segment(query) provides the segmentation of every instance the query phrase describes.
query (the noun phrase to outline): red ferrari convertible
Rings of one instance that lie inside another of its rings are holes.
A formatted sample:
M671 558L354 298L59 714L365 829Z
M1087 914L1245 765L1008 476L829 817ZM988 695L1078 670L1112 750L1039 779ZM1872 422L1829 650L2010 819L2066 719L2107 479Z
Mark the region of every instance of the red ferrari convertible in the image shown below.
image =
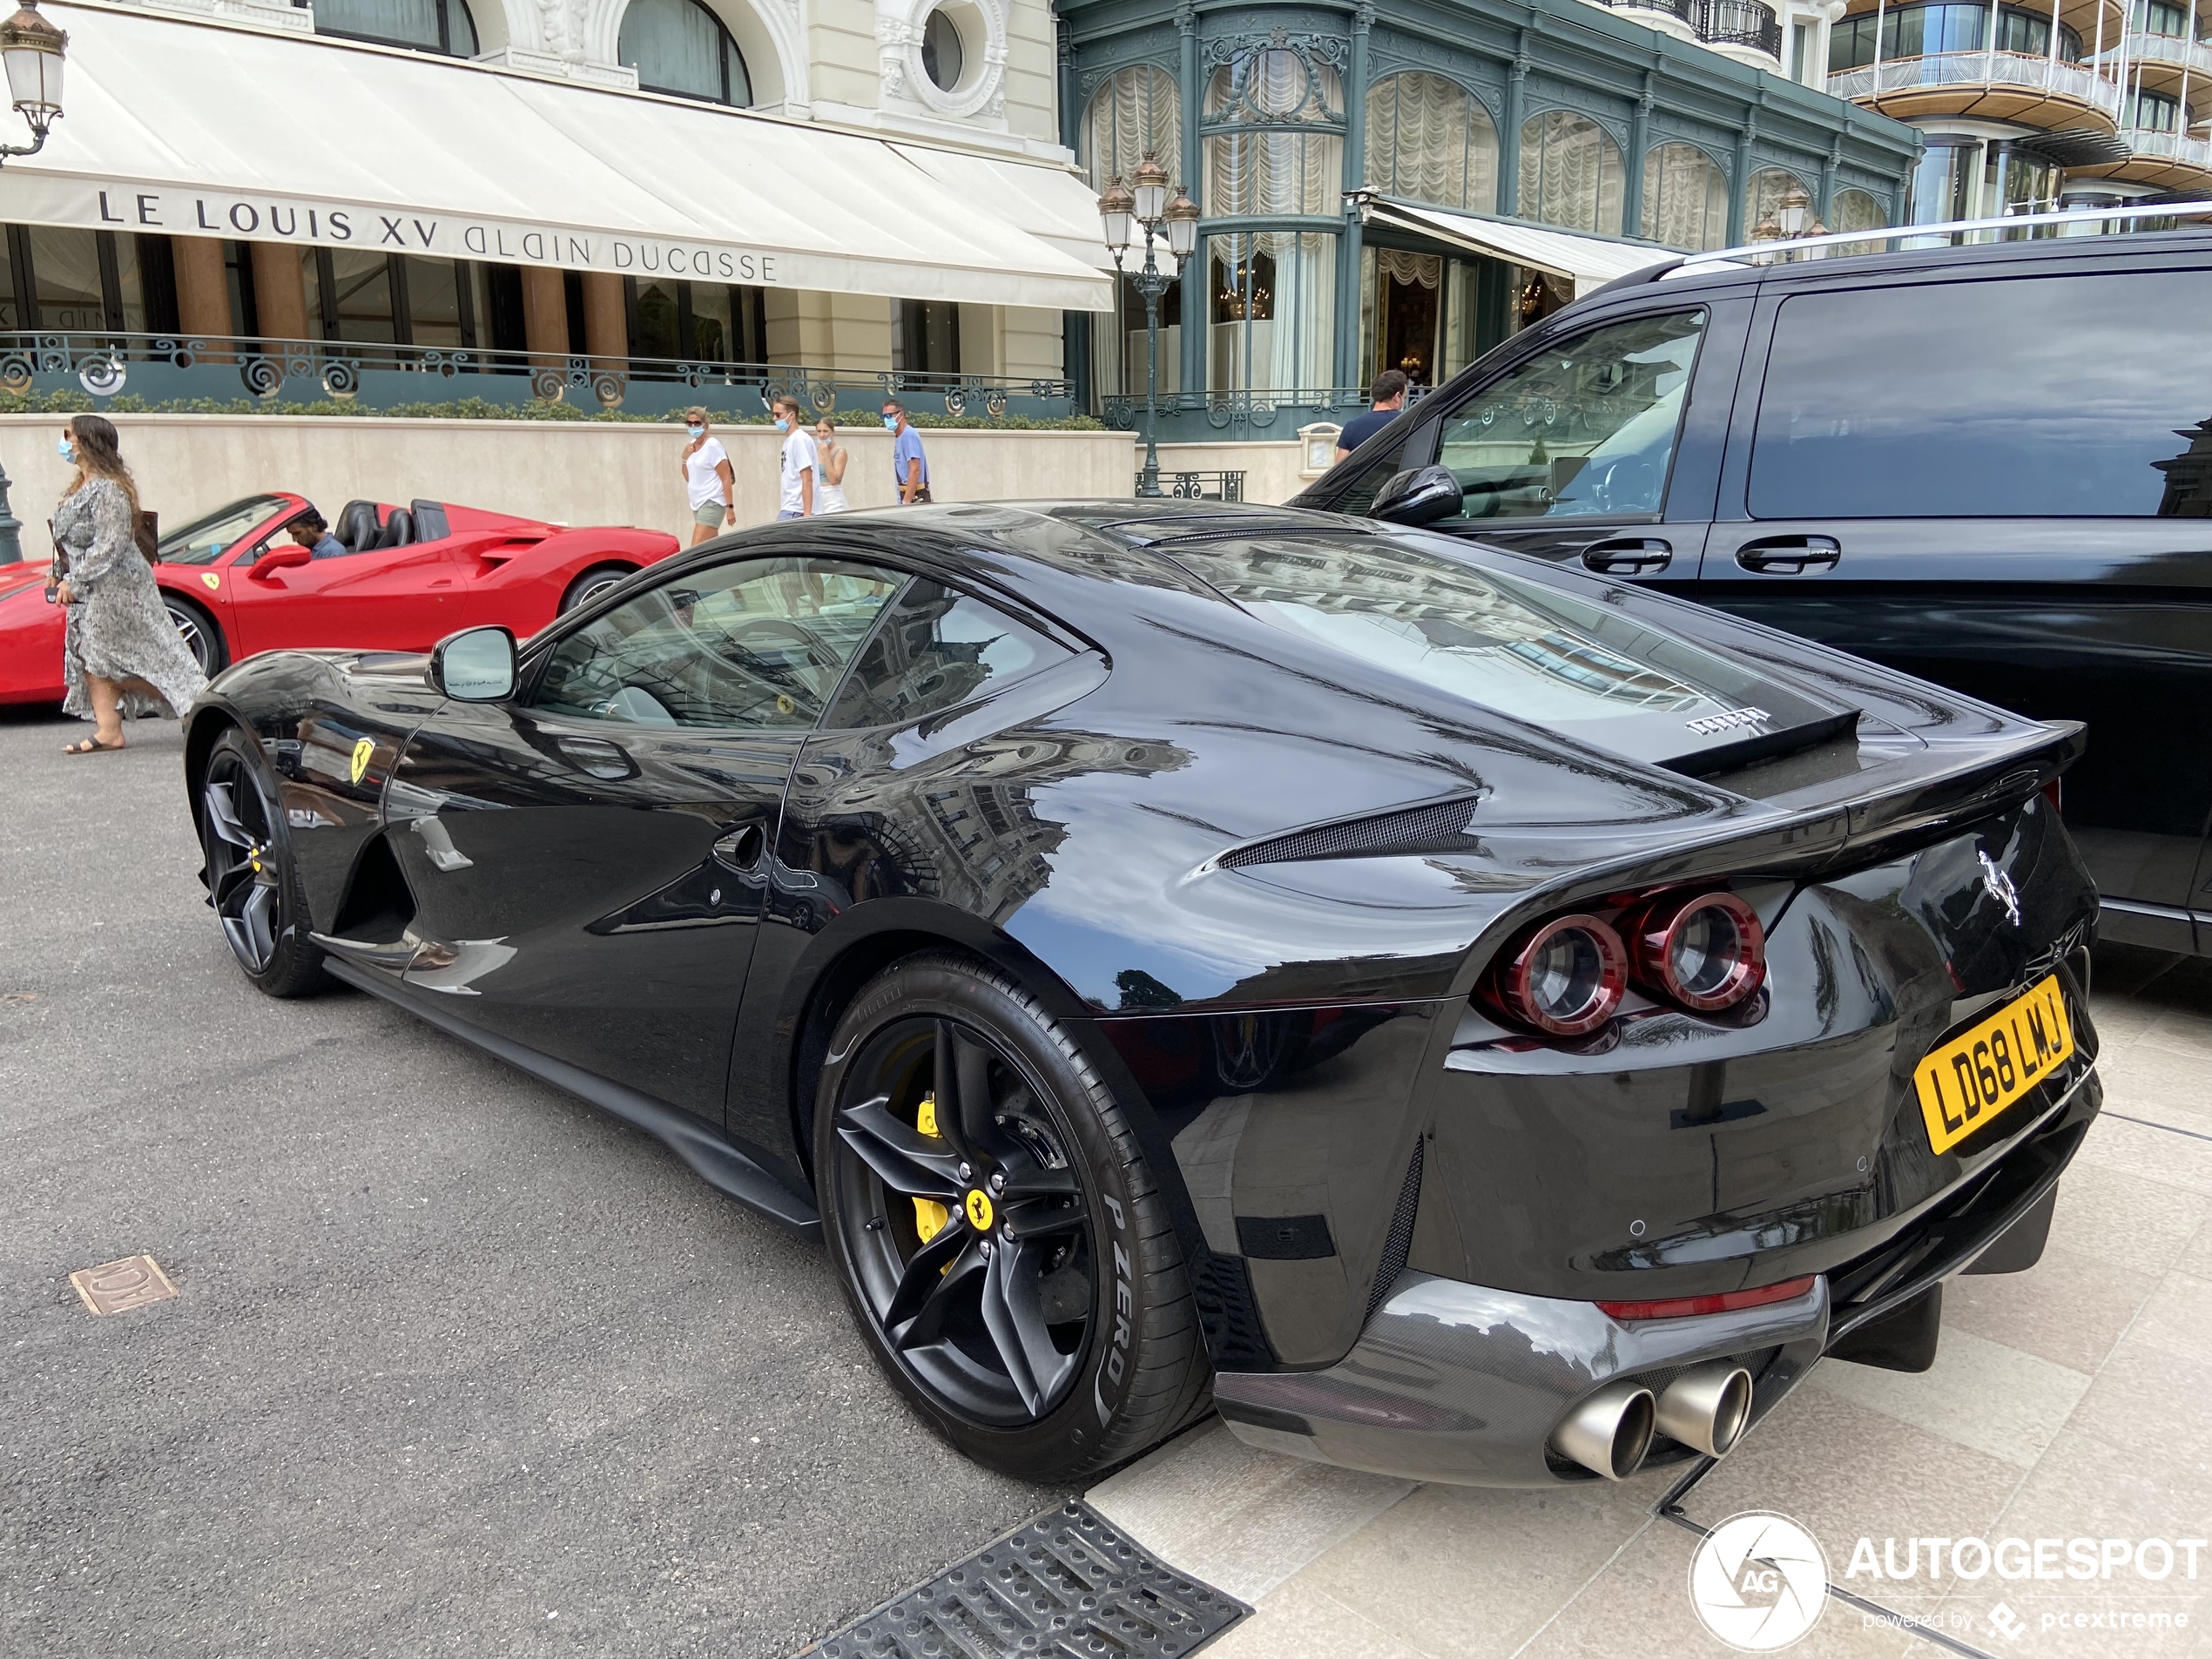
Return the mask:
M287 646L426 650L448 632L481 624L502 624L523 637L578 603L678 550L677 539L664 533L619 527L577 529L421 499L404 507L361 501L347 503L331 527L345 555L316 558L282 532L310 504L299 495L276 492L236 502L160 537L155 577L181 634L210 675L248 655ZM61 699L63 611L44 601L45 559L29 557L20 565L0 566L0 703L51 702Z

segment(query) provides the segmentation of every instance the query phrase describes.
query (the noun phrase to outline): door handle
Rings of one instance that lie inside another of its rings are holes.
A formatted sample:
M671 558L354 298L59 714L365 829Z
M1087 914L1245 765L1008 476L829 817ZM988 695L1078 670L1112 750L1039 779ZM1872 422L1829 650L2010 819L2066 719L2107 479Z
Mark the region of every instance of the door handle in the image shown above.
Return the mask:
M1600 574L1623 576L1652 575L1667 569L1671 561L1671 545L1664 540L1645 537L1620 537L1599 541L1585 548L1580 556L1587 568Z
M1737 563L1745 570L1759 573L1801 575L1810 570L1833 570L1841 557L1840 543L1832 537L1815 535L1784 535L1755 540L1741 545L1736 554Z
M587 737L563 735L556 738L556 745L563 755L591 777L613 781L624 780L638 775L638 768L623 746L606 739Z
M759 823L746 825L718 840L711 848L716 860L741 873L750 873L757 867L765 848L765 833Z

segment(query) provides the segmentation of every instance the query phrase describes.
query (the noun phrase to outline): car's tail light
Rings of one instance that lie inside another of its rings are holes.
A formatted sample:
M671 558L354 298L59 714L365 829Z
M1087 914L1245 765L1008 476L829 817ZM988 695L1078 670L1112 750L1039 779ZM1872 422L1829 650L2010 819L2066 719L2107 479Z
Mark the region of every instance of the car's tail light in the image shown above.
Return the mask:
M1812 1289L1816 1277L1807 1276L1763 1287L1705 1295L1640 1301L1601 1301L1596 1305L1611 1318L1625 1322L1699 1316L1734 1311L1795 1299Z
M1649 901L1624 921L1634 977L1648 991L1696 1012L1717 1012L1737 1005L1758 989L1765 976L1764 930L1755 912L1741 899L1725 891L1664 894Z
M2054 777L2041 786L2040 792L2049 804L2054 813L2063 815L2063 793L2062 779Z
M1575 914L1548 920L1523 936L1494 971L1493 988L1498 1000L1514 1019L1541 1032L1556 1036L1579 1036L1595 1030L1610 1017L1621 1003L1628 979L1628 953L1618 933L1608 922L1588 914Z

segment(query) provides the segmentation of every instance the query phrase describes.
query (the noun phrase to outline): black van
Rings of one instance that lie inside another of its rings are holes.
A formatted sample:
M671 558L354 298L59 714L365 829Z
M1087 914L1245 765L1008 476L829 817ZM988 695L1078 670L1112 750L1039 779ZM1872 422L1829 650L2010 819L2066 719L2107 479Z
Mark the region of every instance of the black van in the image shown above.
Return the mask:
M2180 952L2212 953L2212 231L2188 230L1908 250L1756 266L1696 255L1622 279L1511 339L1376 435L1297 497L1294 504L1364 515L1399 475L1440 464L1458 482L1398 481L1379 514L1665 588L2035 716L2086 721L2088 753L2065 780L2062 811L2106 897L2101 935Z

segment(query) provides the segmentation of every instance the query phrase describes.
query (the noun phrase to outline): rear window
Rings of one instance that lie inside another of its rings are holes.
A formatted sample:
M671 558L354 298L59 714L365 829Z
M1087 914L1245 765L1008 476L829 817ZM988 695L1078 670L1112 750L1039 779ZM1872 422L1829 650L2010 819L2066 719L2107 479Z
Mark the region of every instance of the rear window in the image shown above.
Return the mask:
M2144 272L1941 284L1795 295L1780 307L1759 410L1750 480L1750 510L1756 518L1804 518L2207 516L2212 506L2212 272Z

